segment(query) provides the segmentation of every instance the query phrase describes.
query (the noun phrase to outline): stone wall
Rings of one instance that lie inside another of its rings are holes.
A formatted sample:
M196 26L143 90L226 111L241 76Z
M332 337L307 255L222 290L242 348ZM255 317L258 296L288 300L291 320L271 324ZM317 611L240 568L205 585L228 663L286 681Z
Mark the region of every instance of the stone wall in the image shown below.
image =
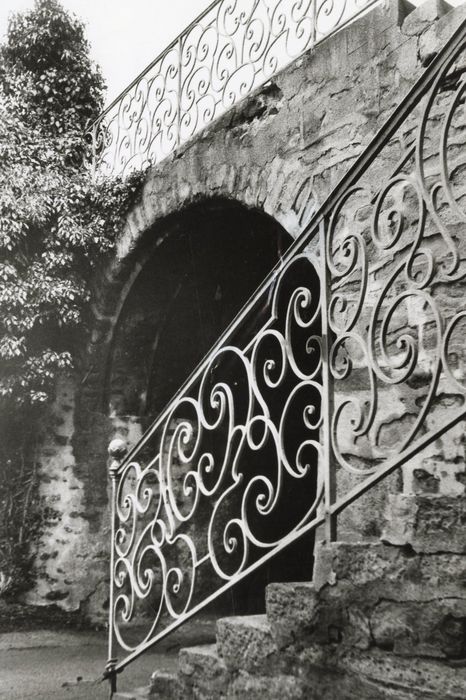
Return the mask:
M96 274L92 338L74 385L59 386L48 433L40 458L40 496L55 514L48 520L36 552L37 585L27 596L27 602L43 605L53 602L68 610L80 609L94 620L104 619L107 611L107 565L109 542L109 522L106 448L111 438L119 436L133 444L141 434L140 416L109 410L107 395L113 338L124 303L137 276L164 241L175 233L182 217L189 217L193 207L228 206L233 202L244 209L264 213L295 238L303 230L316 204L325 198L382 125L432 57L466 16L466 7L451 10L446 2L430 0L415 11L406 1L384 3L295 62L169 158L148 173L140 202L135 206L117 242L116 256L110 265ZM404 472L404 489L419 491L431 486L444 494L464 492L464 453L459 434L450 435L442 448L448 467L437 465L438 451L422 458L426 461ZM346 511L341 520L341 537L356 538L355 532L376 537L387 494L403 488L401 476L397 475ZM126 373L130 378L135 369L129 361Z

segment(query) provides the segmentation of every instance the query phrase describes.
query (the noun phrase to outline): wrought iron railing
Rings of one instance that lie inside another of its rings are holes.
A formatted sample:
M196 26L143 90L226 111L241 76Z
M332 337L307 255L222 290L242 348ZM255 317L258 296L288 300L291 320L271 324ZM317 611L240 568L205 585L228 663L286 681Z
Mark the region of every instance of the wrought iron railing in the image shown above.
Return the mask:
M311 222L136 447L125 458L112 462L113 496L109 674L110 678L146 649L302 535L324 524L327 539L334 540L336 516L339 512L466 417L466 383L464 282L466 275L466 156L466 26L464 22L313 217ZM148 628L136 639L129 623L144 619ZM116 661L116 644L120 647L121 659Z
M379 0L258 0L216 0L174 41L155 60L103 113L91 127L93 169L97 175L125 174L159 162L263 83L301 54L379 2Z

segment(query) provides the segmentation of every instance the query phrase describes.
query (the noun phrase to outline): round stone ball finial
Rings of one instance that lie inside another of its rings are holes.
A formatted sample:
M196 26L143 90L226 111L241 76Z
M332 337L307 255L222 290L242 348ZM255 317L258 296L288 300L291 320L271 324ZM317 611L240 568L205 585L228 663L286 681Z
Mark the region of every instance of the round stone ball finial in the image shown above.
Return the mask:
M110 443L108 447L108 453L113 461L119 462L123 459L126 454L128 449L127 444L124 440L118 438L114 438Z

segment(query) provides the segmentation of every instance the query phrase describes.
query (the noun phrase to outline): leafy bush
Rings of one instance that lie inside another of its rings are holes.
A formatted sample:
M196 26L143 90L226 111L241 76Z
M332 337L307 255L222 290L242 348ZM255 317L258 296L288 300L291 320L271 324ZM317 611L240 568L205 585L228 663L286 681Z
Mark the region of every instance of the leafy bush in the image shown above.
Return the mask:
M57 0L36 0L33 10L11 16L6 42L0 48L0 431L9 438L0 453L0 554L3 586L20 560L27 564L27 529L38 529L33 507L31 480L35 480L34 434L41 408L53 397L57 375L73 370L78 342L85 338L85 311L90 299L89 281L97 263L110 251L125 214L133 199L140 178L92 183L86 164L85 129L102 109L104 84L100 71L91 60L82 22L64 10ZM15 517L5 520L15 502L18 507Z
M93 184L83 163L86 147L84 137L85 127L101 112L103 97L103 78L92 62L82 23L64 10L57 0L36 0L34 10L11 17L6 43L0 48L0 252L0 398L22 404L40 404L52 396L56 374L71 369L78 328L83 319L83 309L89 300L89 278L96 263L110 248L136 185L135 180L125 184L120 180Z

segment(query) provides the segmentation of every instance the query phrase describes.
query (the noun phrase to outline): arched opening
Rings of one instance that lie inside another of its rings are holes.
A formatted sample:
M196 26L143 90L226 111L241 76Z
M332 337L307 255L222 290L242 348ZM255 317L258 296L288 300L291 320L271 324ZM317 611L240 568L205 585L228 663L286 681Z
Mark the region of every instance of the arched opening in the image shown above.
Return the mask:
M288 248L292 240L285 230L269 217L228 202L219 202L194 206L167 222L162 230L148 232L144 260L122 304L112 343L108 374L107 395L111 414L121 421L139 421L143 429L157 417L205 354ZM312 575L313 535L307 535L250 575L214 603L216 612L238 614L264 611L266 583L289 580L310 580ZM285 519L294 516L301 505L299 501L313 497L303 492L299 494L290 490L290 499L280 511L280 522L276 524L276 534L287 531ZM247 469L250 474L274 468L269 464L256 463L252 454ZM291 443L295 440L292 426L286 439ZM315 491L315 483L310 481L308 486ZM212 444L213 454L219 445Z
M193 206L167 224L162 235L148 233L146 240L152 243L152 253L148 255L128 294L120 312L113 338L108 376L107 395L111 411L117 415L137 415L145 418L145 423L156 417L280 258L293 240L280 225L263 214L245 209L229 202Z

